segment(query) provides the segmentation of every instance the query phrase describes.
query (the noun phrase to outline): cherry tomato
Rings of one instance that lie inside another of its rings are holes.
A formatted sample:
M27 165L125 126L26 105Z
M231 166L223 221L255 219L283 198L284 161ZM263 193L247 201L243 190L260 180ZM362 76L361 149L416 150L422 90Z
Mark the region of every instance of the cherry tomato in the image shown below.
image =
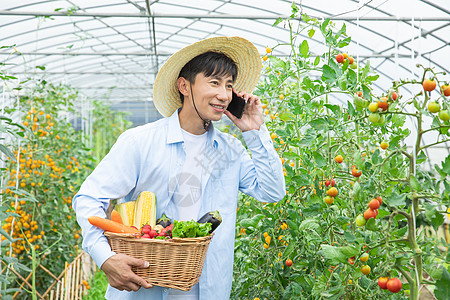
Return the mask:
M362 171L359 171L358 173L358 169L354 168L353 168L351 172L354 177L360 177L362 175Z
M366 265L365 265L361 267L361 271L364 275L368 275L369 274L371 270L370 266Z
M363 262L367 262L369 258L369 254L367 253L363 253L360 258L360 261Z
M358 215L356 218L356 222L357 226L361 227L365 225L366 224L366 220L362 215Z
M381 205L383 201L381 196L379 196L374 199L377 199L379 201L380 205Z
M338 191L337 188L333 187L331 187L327 192L330 197L336 197L338 195Z
M367 209L364 213L364 218L367 220L371 219L369 218L374 218L375 220L376 216L376 212L373 210L369 208L370 209Z
M397 278L392 278L390 279L389 279L386 285L388 290L392 292L392 293L396 293L400 291L402 287L402 282Z
M369 208L371 208L373 210L378 209L380 205L380 202L376 199L372 199L369 203Z
M431 113L435 113L439 112L441 108L440 104L434 101L430 101L428 104L428 109Z
M334 197L332 197L328 195L328 197L327 195L324 199L325 203L330 205L334 203Z
M387 289L387 283L389 279L389 277L380 277L378 280L378 284L381 289Z

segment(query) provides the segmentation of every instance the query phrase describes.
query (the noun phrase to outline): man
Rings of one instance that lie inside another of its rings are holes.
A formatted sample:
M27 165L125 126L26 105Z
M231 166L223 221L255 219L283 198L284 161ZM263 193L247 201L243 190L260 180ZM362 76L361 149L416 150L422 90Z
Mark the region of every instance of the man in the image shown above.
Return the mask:
M106 294L106 299L229 299L233 272L234 240L238 190L264 202L277 202L285 196L284 178L281 164L263 120L262 106L259 98L251 94L259 79L261 68L260 56L252 43L240 37L217 37L200 41L182 49L169 58L158 73L154 86L153 99L155 106L165 118L124 132L110 151L83 184L73 202L79 224L83 230L83 247L105 273L110 285ZM147 267L148 263L125 255L112 252L102 231L88 224L87 217L94 215L103 217L111 199L135 200L141 191L153 191L157 198L157 217L164 213L173 220L196 220L207 212L218 210L222 217L222 223L216 230L209 248L199 283L187 292L152 286L131 271L131 266ZM241 130L252 159L239 140L214 128L210 121L219 121L224 113ZM225 110L232 98L233 89L248 102L240 120Z

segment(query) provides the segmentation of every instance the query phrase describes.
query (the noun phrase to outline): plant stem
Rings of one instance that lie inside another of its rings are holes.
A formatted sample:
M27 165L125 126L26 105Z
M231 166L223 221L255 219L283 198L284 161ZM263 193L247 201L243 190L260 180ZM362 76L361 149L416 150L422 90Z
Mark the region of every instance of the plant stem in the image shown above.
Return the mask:
M429 147L443 143L449 142L450 140L450 139L447 139L439 142L437 142L430 144L424 146L419 148L418 151L425 149Z

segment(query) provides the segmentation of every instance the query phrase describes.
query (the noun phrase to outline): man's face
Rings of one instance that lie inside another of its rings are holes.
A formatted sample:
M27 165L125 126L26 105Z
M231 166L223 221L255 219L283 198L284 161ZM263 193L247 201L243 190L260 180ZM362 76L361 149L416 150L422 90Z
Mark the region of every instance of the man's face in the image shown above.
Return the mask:
M206 77L202 72L196 75L195 84L191 84L195 105L198 111L203 118L209 120L216 121L220 120L232 98L232 92L233 84L232 75L221 77L216 76Z

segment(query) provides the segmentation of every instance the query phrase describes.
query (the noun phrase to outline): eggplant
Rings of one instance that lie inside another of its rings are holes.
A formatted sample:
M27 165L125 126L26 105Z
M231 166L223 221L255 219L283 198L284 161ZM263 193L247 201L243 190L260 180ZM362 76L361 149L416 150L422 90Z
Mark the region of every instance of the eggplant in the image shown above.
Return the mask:
M170 225L171 223L171 221L164 213L156 222L157 225L160 225L164 227L164 228Z
M212 227L211 231L209 232L211 233L221 224L222 220L221 215L220 217L219 211L215 210L217 211L212 211L207 213L200 218L197 222L200 223L211 223Z

